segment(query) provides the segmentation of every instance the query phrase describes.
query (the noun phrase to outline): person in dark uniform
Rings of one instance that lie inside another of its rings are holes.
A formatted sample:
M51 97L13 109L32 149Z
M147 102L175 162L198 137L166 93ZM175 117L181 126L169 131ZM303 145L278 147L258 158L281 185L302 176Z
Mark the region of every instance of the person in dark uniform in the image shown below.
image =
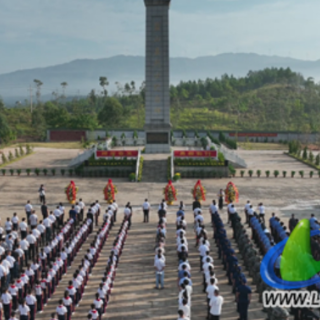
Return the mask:
M201 204L198 200L198 198L196 198L195 201L194 200L192 207L194 211L196 208L201 208Z
M46 202L45 200L41 206L41 211L43 218L43 220L48 217L48 209L46 203Z
M236 295L236 299L238 307L238 311L240 316L240 320L247 320L248 318L248 308L250 303L251 297L252 292L250 287L248 285L247 287L246 281L244 278L242 281L242 284L238 287Z
M289 226L288 226L290 231L291 233L296 225L296 220L294 215L293 213L289 221Z
M219 198L219 209L221 210L223 209L224 201L224 194L225 196L223 189L220 189L218 196Z

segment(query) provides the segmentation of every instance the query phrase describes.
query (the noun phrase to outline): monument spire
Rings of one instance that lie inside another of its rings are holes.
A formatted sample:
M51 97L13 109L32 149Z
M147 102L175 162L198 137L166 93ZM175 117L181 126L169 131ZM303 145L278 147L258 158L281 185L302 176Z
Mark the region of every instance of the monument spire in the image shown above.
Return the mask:
M169 8L171 0L144 0L146 7L146 87L145 102L146 116L145 121L146 143L146 153L170 153L170 132L171 128L170 117L170 93L169 89L170 85L169 76Z

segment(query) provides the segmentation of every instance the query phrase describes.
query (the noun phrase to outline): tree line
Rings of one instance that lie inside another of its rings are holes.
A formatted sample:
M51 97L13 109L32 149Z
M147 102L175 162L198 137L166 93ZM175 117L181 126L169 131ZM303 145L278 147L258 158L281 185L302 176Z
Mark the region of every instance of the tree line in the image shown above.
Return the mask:
M176 85L170 85L171 109L171 120L174 129L217 130L296 131L307 133L320 130L320 86L311 78L306 79L300 74L293 71L289 68L267 68L260 71L251 71L244 77L237 77L225 74L219 78L194 81L183 81ZM53 91L51 101L42 102L41 95L42 80L34 79L36 98L31 108L30 100L9 109L0 100L0 138L2 142L23 138L38 140L45 139L47 128L84 129L91 130L102 128L107 130L123 128L139 129L144 127L145 111L145 83L138 87L134 81L124 84L116 83L116 91L112 93L108 91L110 85L106 76L98 79L101 88L100 92L92 89L86 97L68 97L68 83L61 82L62 94Z

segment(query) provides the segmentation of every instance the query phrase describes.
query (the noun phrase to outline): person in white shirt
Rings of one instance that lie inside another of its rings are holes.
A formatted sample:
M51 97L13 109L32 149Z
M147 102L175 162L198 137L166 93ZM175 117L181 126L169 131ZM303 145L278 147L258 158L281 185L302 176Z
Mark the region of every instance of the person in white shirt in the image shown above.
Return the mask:
M161 254L158 254L158 258L159 259L155 260L154 266L156 271L156 289L159 289L159 284L161 284L161 289L164 289L164 275L165 263L161 256Z
M250 208L250 200L248 200L244 208L245 213L246 217L246 223L248 224L249 223L248 212Z
M30 200L28 200L26 205L25 206L25 210L28 223L29 223L29 218L33 210L33 206L31 205Z
M58 205L54 211L53 210L53 215L54 215L57 221L59 226L62 226L61 220L63 212L62 214L62 211L61 211L59 206Z
M37 243L37 241L35 237L32 232L31 230L29 233L29 234L26 239L29 243L30 244L29 251L29 255L30 259L32 255L32 261L35 257L36 241Z
M81 209L80 212L80 221L83 221L84 212L85 208L85 204L82 200L82 198L80 198L79 201L79 205Z
M63 301L61 298L59 301L59 305L56 309L56 311L58 315L58 320L66 320L66 315L68 311L66 307L63 305Z
M189 318L184 314L183 310L178 310L178 314L179 316L177 320L190 320L190 318Z
M13 225L11 221L10 222L10 218L7 218L7 221L5 223L5 229L7 234L10 234L12 230Z
M13 225L13 230L16 231L18 230L19 219L17 215L17 213L14 213L12 218L11 221Z
M202 272L202 261L204 256L206 256L208 251L210 251L209 247L206 244L206 240L203 240L201 244L198 249L200 254L200 268Z
M210 280L210 284L207 286L206 291L207 295L208 309L208 319L210 319L210 303L211 299L214 297L214 293L217 289L219 292L219 288L215 285L215 281L216 282L214 278L211 278Z
M38 222L38 218L34 210L33 210L31 215L30 216L29 220L30 220L31 229L33 229L37 227Z
M48 217L46 217L43 221L43 223L46 228L46 241L49 242L50 242L51 238L52 226L51 228L52 224L52 220Z
M144 221L142 222L147 223L149 222L150 203L149 205L148 199L145 199L145 201L142 206L144 215Z
M210 205L209 209L211 216L211 223L213 223L213 215L218 213L218 205L217 207L216 202L217 201L213 200L211 205Z
M27 219L23 218L22 217L22 221L19 225L21 234L21 239L25 239L27 235L28 227L28 226L25 220Z
M41 239L40 243L43 247L45 244L45 238L46 232L46 228L43 224L43 222L44 221L40 220L38 226L37 225L37 229L41 234Z
M265 225L265 208L262 202L261 204L260 202L259 207L259 211L260 221L262 220Z
M5 319L9 319L10 317L10 310L12 298L11 294L8 292L8 288L9 287L5 286L4 291L1 296L2 304L3 304L3 308Z
M249 225L251 228L251 222L250 221L251 219L254 215L254 211L252 205L250 205L248 211L248 215Z
M114 209L113 212L114 210L114 222L116 222L117 221L116 216L117 218L118 205L116 201L116 199L114 199L112 205Z
M219 294L219 290L215 290L214 293L214 295L211 299L209 303L210 307L210 315L212 320L219 320L220 318L222 307L222 305L224 301L223 297Z
M28 305L26 303L25 299L22 299L21 304L19 306L20 320L28 320L30 316L30 309Z

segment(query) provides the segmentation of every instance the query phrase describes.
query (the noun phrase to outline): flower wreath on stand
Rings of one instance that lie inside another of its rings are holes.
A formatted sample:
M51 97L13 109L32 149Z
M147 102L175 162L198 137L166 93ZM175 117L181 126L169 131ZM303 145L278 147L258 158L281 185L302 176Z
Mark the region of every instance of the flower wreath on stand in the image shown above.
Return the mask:
M165 201L166 200L168 205L172 205L174 200L177 200L177 191L174 187L171 180L170 179L167 185L163 190L163 193L165 197Z
M234 183L230 182L229 182L226 188L225 193L225 200L228 204L232 202L236 202L236 204L239 200L239 193L237 188Z
M70 204L75 204L76 200L76 196L78 191L78 186L77 188L74 182L75 181L70 181L70 184L65 188L65 192L67 199L68 200Z
M194 200L198 199L200 202L200 200L205 201L206 199L205 194L206 196L206 190L202 185L200 180L198 180L194 187L191 191L191 193L193 196Z
M109 178L108 183L103 190L104 196L106 201L110 204L112 204L114 202L115 196L118 192L117 188L113 183L111 179L110 180Z

